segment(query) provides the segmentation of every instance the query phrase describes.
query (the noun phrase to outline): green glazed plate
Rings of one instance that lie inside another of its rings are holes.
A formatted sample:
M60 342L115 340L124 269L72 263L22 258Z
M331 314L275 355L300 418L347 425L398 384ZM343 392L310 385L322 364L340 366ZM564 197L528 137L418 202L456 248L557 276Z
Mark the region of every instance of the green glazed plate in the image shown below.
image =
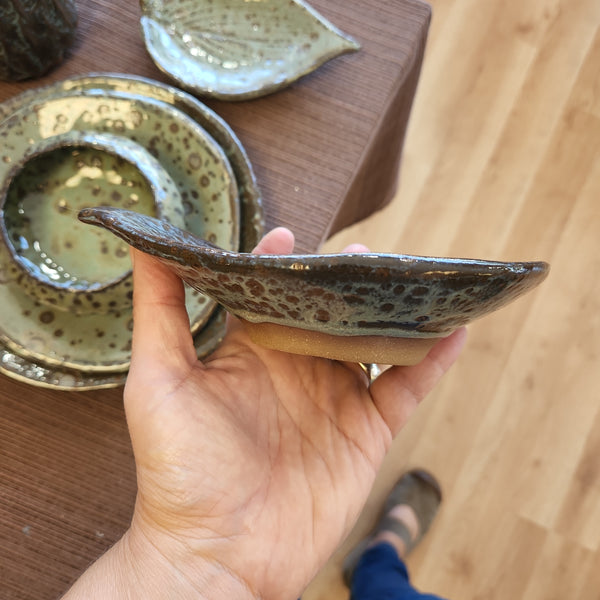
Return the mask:
M107 92L99 95L67 95L31 104L15 112L0 125L0 134L3 138L0 165L0 181L5 178L12 159L24 153L28 146L42 139L74 130L107 132L134 140L156 157L178 186L184 204L186 228L219 239L232 248L237 247L239 238L239 210L236 183L228 162L218 144L190 117L163 103L149 98L127 98ZM47 364L91 371L110 370L126 370L129 364L131 331L131 308L115 313L74 315L51 306L44 305L24 292L13 275L10 256L3 245L0 249L1 286L0 298L5 316L0 327L0 338L9 349ZM214 302L188 289L186 301L193 330L197 331L208 319L215 307Z
M264 231L264 218L261 194L246 151L233 131L225 121L204 104L189 94L175 87L150 79L118 73L90 73L75 77L40 88L27 91L0 104L0 121L4 120L17 110L33 103L60 96L74 94L102 96L106 91L129 99L150 98L174 108L191 118L210 134L226 154L232 168L239 192L240 226L239 249L249 252L259 241ZM77 391L116 387L124 384L127 374L126 370L110 371L89 371L69 368L63 365L50 365L13 351L0 341L0 371L10 377L34 385L48 388ZM218 306L207 323L194 337L195 347L200 358L210 354L220 342L225 332L225 311Z

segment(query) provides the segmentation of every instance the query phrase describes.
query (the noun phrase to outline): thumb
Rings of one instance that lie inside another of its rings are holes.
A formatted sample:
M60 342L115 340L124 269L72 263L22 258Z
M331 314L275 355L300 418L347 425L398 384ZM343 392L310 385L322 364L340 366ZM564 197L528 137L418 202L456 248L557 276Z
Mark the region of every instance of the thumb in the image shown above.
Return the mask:
M185 294L182 281L157 259L132 248L133 274L133 330L131 372L142 372L147 377L173 376L178 370L188 372L191 365L197 361L189 320L185 305Z
M284 227L276 227L267 233L259 242L252 252L255 254L289 254L293 252L295 240L294 235L290 230Z

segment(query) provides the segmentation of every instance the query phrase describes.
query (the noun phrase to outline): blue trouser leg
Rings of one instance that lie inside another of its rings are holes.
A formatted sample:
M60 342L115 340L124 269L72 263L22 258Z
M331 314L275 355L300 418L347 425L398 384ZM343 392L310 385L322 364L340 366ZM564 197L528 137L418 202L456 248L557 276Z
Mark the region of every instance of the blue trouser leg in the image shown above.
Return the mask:
M444 600L438 596L420 593L411 585L406 566L401 560L392 546L386 543L380 543L365 551L354 571L351 590L351 600Z

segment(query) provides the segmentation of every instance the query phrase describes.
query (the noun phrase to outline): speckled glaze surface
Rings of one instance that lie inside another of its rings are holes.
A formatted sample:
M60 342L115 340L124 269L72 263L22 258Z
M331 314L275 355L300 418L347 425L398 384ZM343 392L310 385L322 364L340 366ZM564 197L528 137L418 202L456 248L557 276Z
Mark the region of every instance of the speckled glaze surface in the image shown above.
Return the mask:
M141 26L146 48L157 66L182 86L200 95L210 96L225 100L245 100L271 93L289 84L335 57L360 49L358 43L333 25L302 0L151 0L141 0L142 15Z
M15 122L22 130L22 144L74 130L101 131L123 136L136 141L157 158L176 184L183 200L186 227L195 232L203 231L213 238L221 238L230 247L237 248L239 243L239 205L234 176L220 147L194 120L175 108L156 99L107 93L62 95L31 103L15 111L3 123L6 127ZM126 370L129 364L131 332L131 309L90 315L73 315L33 300L15 281L13 272L4 265L1 275L0 294L7 313L16 318L3 320L0 335L4 345L11 351L46 364L90 371L107 371ZM215 302L188 288L186 299L194 332L203 326L215 309ZM3 145L1 160L10 159L12 150Z
M239 240L235 241L241 250L250 251L258 242L264 232L264 221L261 194L245 150L227 123L201 102L189 94L171 86L145 78L113 73L96 73L83 75L50 85L25 92L0 104L0 122L10 118L16 111L49 99L74 94L99 98L108 92L114 97L119 96L125 100L152 100L191 119L209 133L226 155L233 171L239 194ZM36 386L72 390L95 389L122 385L125 381L128 362L114 369L72 368L65 365L36 359L32 354L10 346L0 338L0 371L13 378L25 381ZM198 354L201 358L214 350L225 333L225 311L217 306L209 315L208 322L199 326L194 338ZM120 338L123 344L122 357L128 361L131 333L130 312L124 311L120 316ZM94 333L81 341L83 345L98 343ZM195 207L201 205L203 199L190 197L190 203ZM190 299L199 296L196 292L188 291L188 311ZM38 312L34 312L32 327L37 327ZM37 345L43 347L43 343L36 341ZM49 331L61 331L58 327ZM41 326L51 327L52 323Z
M63 60L67 50L74 42L77 23L77 13L74 0L2 0L0 6L0 80L19 80L41 76Z
M153 98L103 91L98 93L68 93L37 100L13 112L4 121L3 125L18 127L21 133L20 140L14 137L10 145L4 142L0 148L0 161L10 163L13 154L20 155L32 142L71 131L102 132L124 137L139 144L158 160L177 185L184 203L186 224L196 230L204 230L209 240L229 248L236 248L239 238L239 218L238 193L233 172L219 144L194 120L175 108ZM208 200L201 209L199 199Z
M283 256L257 255L222 250L162 221L129 211L107 208L89 208L82 211L79 217L83 222L107 228L136 248L158 257L191 286L212 297L230 312L251 322L267 322L342 336L368 335L416 338L442 337L481 316L498 309L539 284L546 277L549 266L543 262L501 262L378 254L295 255Z
M23 356L5 347L0 349L0 371L5 374L15 379L41 387L74 391L81 391L116 387L124 384L128 373L121 371L89 372L62 366L54 366ZM223 338L226 325L226 312L219 307L213 314L207 324L194 338L194 343L198 357L202 358L208 355Z
M90 228L83 227L77 218L78 211L91 203L126 208L164 219L179 227L185 227L182 201L178 188L159 162L138 144L128 139L108 134L72 131L30 144L20 158L13 155L9 162L0 161L0 180L5 182L0 188L0 234L13 259L13 267L22 273L17 282L31 296L43 303L75 314L116 311L131 306L131 267L127 245L106 232L106 236L89 236ZM12 136L20 136L20 128L13 123L7 127L0 123L0 135L8 147L13 143ZM11 257L3 256L7 263Z

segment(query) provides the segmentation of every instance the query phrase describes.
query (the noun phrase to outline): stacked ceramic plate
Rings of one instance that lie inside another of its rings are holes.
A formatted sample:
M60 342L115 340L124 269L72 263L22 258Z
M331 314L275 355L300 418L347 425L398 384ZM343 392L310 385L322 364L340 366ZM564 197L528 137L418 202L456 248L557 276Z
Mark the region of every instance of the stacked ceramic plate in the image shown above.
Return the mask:
M250 252L262 235L263 219L260 195L246 153L227 124L198 100L182 91L151 80L122 75L98 74L83 76L19 95L0 105L0 202L1 206L0 273L0 371L12 377L47 387L77 390L111 387L124 383L130 360L132 320L131 267L126 244L108 233L78 222L77 213L86 206L115 206L159 218L230 251ZM189 287L186 292L186 303L199 357L209 353L221 340L224 330L224 312L214 301Z

